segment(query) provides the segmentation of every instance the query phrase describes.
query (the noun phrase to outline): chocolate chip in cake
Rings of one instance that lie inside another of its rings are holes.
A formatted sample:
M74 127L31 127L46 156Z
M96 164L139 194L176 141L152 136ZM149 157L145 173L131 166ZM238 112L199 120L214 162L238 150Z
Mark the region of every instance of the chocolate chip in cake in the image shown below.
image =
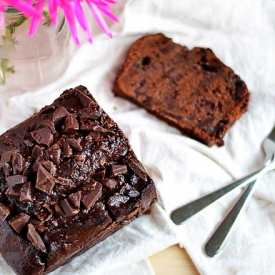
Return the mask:
M74 208L70 203L68 200L69 199L65 199L61 201L60 200L60 205L62 209L66 216L69 216L77 214L79 211L79 209Z
M79 125L75 115L74 114L70 114L66 117L63 127L64 133L66 133L70 134L70 135L75 133L76 130L79 130Z
M77 113L80 119L80 122L84 122L88 120L89 119L96 119L100 117L102 113L102 109L99 107L95 106L92 106L85 108L78 111L78 113Z
M34 140L39 144L47 145L49 147L51 144L53 140L53 136L50 129L46 127L40 129L30 132L30 133Z
M50 196L55 185L55 182L53 176L40 164L39 163L38 168L36 180L36 186L35 184L36 189L37 189Z
M24 213L21 213L17 215L10 220L9 223L14 230L19 234L24 227L26 225L30 218L30 216Z
M41 251L45 253L47 252L46 249L45 245L43 241L33 225L34 224L29 223L28 225L28 229L27 238L37 250Z
M43 152L41 147L37 145L36 144L32 151L32 158L36 159L41 156L42 156Z
M86 192L82 193L82 197L81 201L88 210L91 208L100 197L102 193L102 185L98 182L97 181L94 187L94 190L90 191L91 192Z
M10 212L10 208L4 204L2 203L0 203L0 221L4 221L6 219Z
M91 99L81 91L79 91L78 96L79 99L81 103L84 108L86 107L90 107L89 106L91 102Z
M30 182L29 182L25 184L24 184L20 190L20 201L25 203L28 202L32 202L34 198L34 191L32 187Z
M113 189L116 185L116 181L112 179L108 178L107 178L103 180L102 183L103 185L111 189Z
M62 119L66 118L69 114L69 112L62 106L60 106L54 111L53 115L52 120L55 125L60 123L62 120Z
M93 131L95 128L96 126L97 128L98 124L97 122L92 122L94 123L82 123L80 126L80 130L85 131Z
M121 174L125 174L127 171L127 166L125 165L112 165L110 168L110 176L113 177Z
M147 175L146 171L141 163L137 159L130 157L131 158L127 158L127 162L130 168L141 178L146 181L147 181Z

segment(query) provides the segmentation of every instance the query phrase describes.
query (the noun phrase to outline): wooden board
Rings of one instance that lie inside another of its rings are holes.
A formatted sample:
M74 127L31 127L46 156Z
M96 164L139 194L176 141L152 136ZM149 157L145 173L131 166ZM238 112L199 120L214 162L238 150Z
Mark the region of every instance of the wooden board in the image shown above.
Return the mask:
M157 275L199 275L199 274L190 258L184 249L181 249L178 245L174 245L150 257L149 260L151 263L156 274Z

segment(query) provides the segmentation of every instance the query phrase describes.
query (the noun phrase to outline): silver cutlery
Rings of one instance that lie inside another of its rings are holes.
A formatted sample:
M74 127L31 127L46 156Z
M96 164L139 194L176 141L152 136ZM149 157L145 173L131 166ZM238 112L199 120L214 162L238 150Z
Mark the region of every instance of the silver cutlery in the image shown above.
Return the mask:
M200 198L177 209L171 213L171 218L174 223L178 225L181 224L215 202L226 196L234 190L248 185L248 186L242 193L237 201L220 224L216 229L207 242L205 247L205 251L207 255L212 257L220 252L225 243L228 238L232 228L240 214L245 207L249 199L252 195L261 177L268 171L275 169L274 152L275 154L275 126L270 134L265 139L263 143L263 148L266 155L263 167L257 171L245 177Z

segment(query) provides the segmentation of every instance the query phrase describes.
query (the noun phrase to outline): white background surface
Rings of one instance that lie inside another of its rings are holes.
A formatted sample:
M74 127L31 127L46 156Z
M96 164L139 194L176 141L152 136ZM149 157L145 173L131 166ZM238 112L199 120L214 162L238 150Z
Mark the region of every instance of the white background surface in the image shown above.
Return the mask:
M0 131L3 132L26 118L46 104L50 104L64 89L74 87L81 84L87 87L107 113L119 124L129 138L134 150L147 169L156 184L160 200L150 216L144 216L118 232L85 254L59 270L63 274L107 274L111 270L115 270L114 274L148 274L152 272L146 263L132 264L177 242L185 248L201 274L275 274L274 252L275 248L275 173L271 172L265 176L248 205L223 252L214 258L209 258L203 254L203 247L207 239L235 198L238 192L213 206L178 228L170 222L168 216L173 209L218 188L259 168L262 164L264 157L261 144L275 124L275 1L267 0L233 0L229 1L207 0L123 0L114 8L114 12L121 20L120 24L110 24L114 36L111 40L99 32L97 28L93 28L94 42L92 46L84 42L75 52L68 69L60 80L39 90L18 94L19 90L6 92L1 95ZM111 91L118 68L122 63L129 47L136 39L146 34L162 32L177 42L190 48L198 46L211 48L220 59L234 70L246 83L251 93L251 99L248 110L233 126L225 136L225 146L209 148L198 142L181 135L179 131L125 100L114 97ZM0 273L7 274L6 265L1 262ZM128 263L133 269L122 269Z

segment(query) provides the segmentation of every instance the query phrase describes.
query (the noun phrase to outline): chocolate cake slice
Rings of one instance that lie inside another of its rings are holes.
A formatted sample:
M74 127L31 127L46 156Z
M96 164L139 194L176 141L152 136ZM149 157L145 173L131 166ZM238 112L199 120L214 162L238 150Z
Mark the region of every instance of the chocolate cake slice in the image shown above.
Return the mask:
M250 95L244 82L228 67L221 62L210 49L197 47L191 50L174 42L162 34L156 34L143 37L136 41L131 47L115 81L113 92L117 95L130 100L138 104L165 121L175 126L185 134L210 146L216 144L220 146L223 145L223 137L233 123L246 111L248 104Z
M157 199L154 184L132 150L127 139L116 123L103 111L85 87L81 86L74 89L67 90L49 106L45 107L38 113L0 136L0 251L3 257L16 273L22 275L47 274L88 249L145 212Z

